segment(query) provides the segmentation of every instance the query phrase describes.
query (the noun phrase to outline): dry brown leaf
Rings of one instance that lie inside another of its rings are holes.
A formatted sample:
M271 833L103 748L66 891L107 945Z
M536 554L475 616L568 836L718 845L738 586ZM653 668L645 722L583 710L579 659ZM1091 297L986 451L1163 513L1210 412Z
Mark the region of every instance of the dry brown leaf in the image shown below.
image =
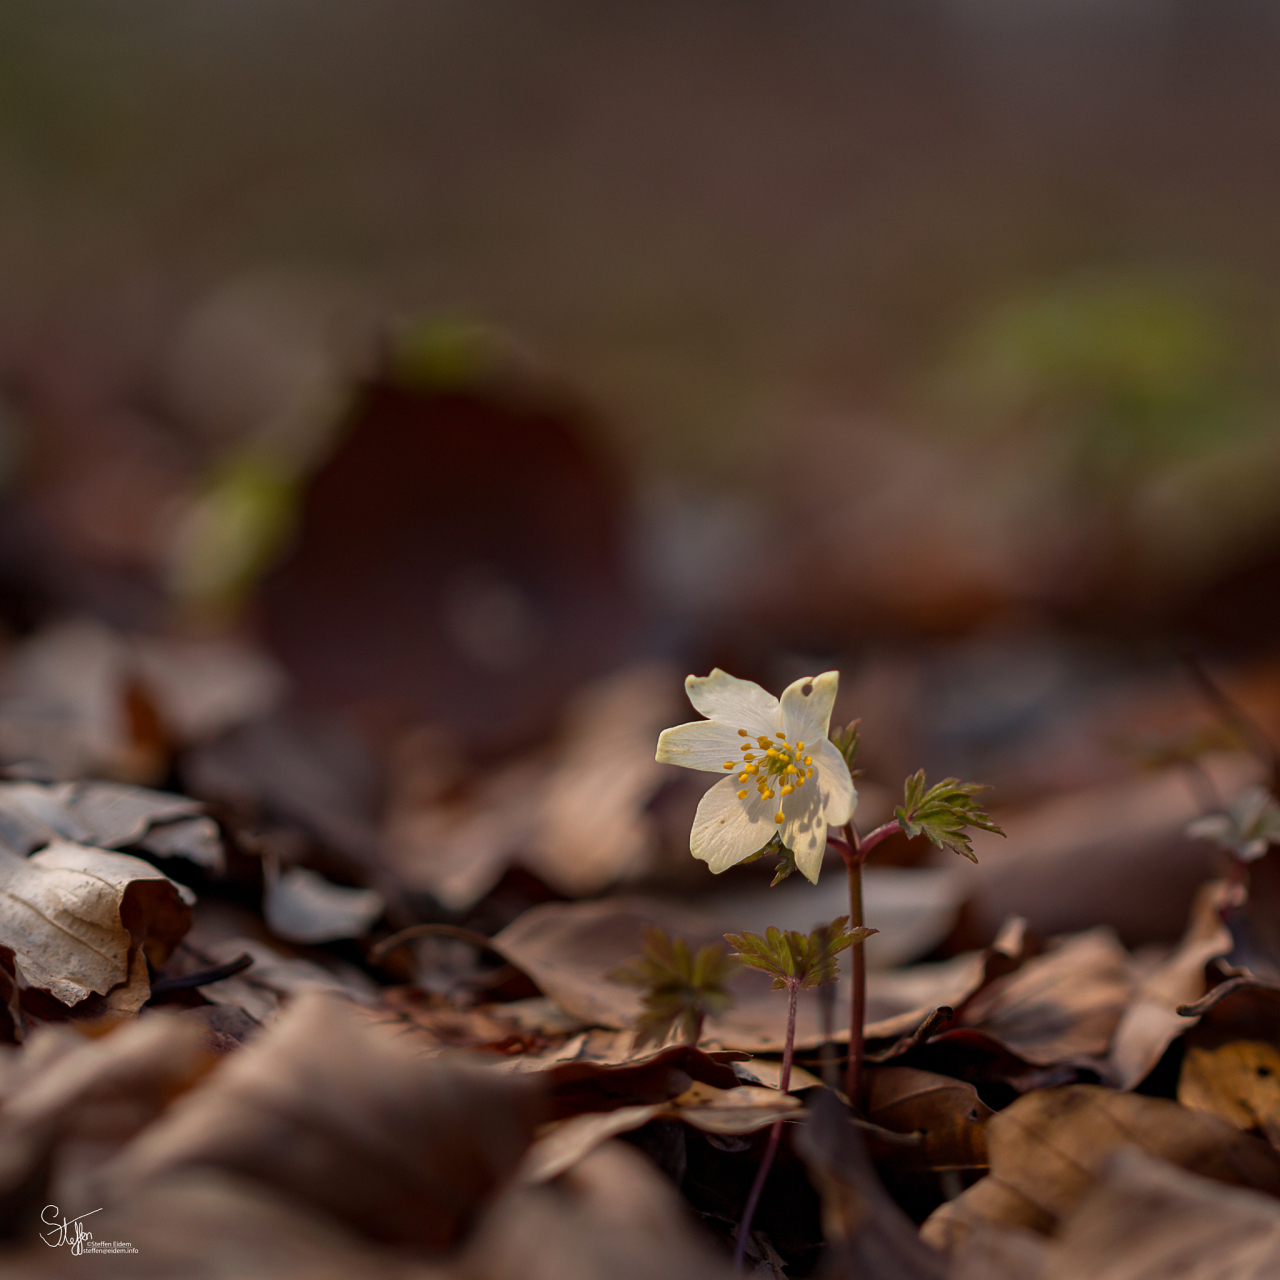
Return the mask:
M990 1120L986 1128L991 1174L933 1213L922 1229L922 1236L938 1246L955 1247L972 1221L1051 1232L1093 1185L1109 1154L1128 1144L1215 1180L1280 1194L1280 1158L1261 1139L1241 1133L1218 1118L1184 1108L1171 1100L1117 1092L1097 1086L1073 1085L1026 1094Z
M11 1198L34 1176L52 1178L47 1194L70 1204L84 1200L93 1171L211 1069L216 1060L205 1029L196 1022L156 1012L117 1026L107 1034L89 1038L66 1026L40 1028L10 1061L10 1077L0 1118L0 1196Z
M1101 1177L1065 1223L1057 1241L1050 1246L1044 1280L1189 1280L1268 1280L1280 1273L1280 1204L1268 1196L1197 1177L1128 1147L1117 1152L1107 1163Z
M363 973L349 966L323 967L309 960L288 956L253 938L233 936L204 944L201 950L187 958L202 968L228 963L244 953L251 956L254 964L242 973L202 988L203 997L214 1003L243 1010L257 1022L265 1025L273 1021L288 998L304 992L321 991L343 996L358 1003L373 1004L377 997L377 988Z
M610 1111L579 1114L546 1126L526 1153L518 1176L521 1181L532 1183L545 1182L567 1170L608 1139L640 1127L656 1119L675 1119L708 1133L724 1136L743 1136L769 1127L775 1120L795 1117L802 1107L799 1100L765 1087L745 1086L725 1090L695 1081L688 1089L666 1103L626 1106Z
M617 1142L606 1142L552 1184L512 1187L486 1214L457 1264L463 1280L653 1280L730 1280L731 1268L691 1226L687 1208L672 1187L642 1155Z
M1172 1041L1196 1021L1180 1013L1179 1008L1201 998L1206 990L1205 965L1231 950L1232 938L1222 921L1221 911L1239 896L1240 889L1220 880L1203 885L1196 898L1184 937L1175 953L1141 983L1116 1029L1109 1057L1109 1078L1122 1089L1134 1088L1149 1074Z
M19 987L52 996L65 1013L136 1012L150 995L146 963L156 966L164 962L189 928L194 895L140 859L59 840L29 858L19 858L0 849L0 946L10 954ZM37 1017L58 1017L58 1009L49 1003L27 1010ZM107 997L105 1002L85 1003L91 996Z
M388 857L400 881L412 889L428 891L452 910L465 910L485 895L511 863L520 862L569 897L595 894L617 882L636 879L653 869L657 831L645 807L671 771L654 760L654 744L661 729L678 717L679 674L666 668L645 664L585 687L567 709L559 743L550 751L519 760L478 780L468 792L447 799L420 796L421 786L409 778L406 796L393 804L388 826ZM422 763L429 773L439 773L439 762L432 758Z
M140 847L163 856L183 856L211 870L220 871L224 860L219 830L200 802L179 796L113 782L80 781L49 785L27 782L0 783L0 843L19 855L26 855L60 838L84 845L117 850Z
M1235 1039L1215 1044L1197 1042L1193 1033L1188 1036L1178 1083L1178 1099L1184 1106L1218 1116L1240 1130L1260 1129L1274 1146L1280 1145L1280 1052L1273 1044L1262 1041Z
M1015 972L994 981L970 1000L958 1014L959 1023L985 1031L1025 1061L1037 1065L1050 1065L1083 1059L1102 1058L1107 1054L1116 1028L1132 994L1129 955L1108 927L1103 927L1060 939L1045 954L1027 961Z
M857 1276L861 1280L941 1280L947 1274L946 1260L918 1238L914 1226L882 1187L866 1154L860 1132L849 1120L846 1109L832 1093L817 1094L815 1104L795 1143L822 1201L822 1223L827 1250L818 1274L828 1280Z
M586 1022L614 1028L628 1027L640 1011L640 993L607 980L606 973L640 952L645 928L657 925L695 945L723 940L720 931L705 917L654 899L626 897L579 903L548 903L528 910L492 940L495 948L568 1012ZM869 974L867 1037L901 1036L914 1030L938 1005L959 1005L993 979L1017 966L1023 957L1021 928L1014 921L994 947L938 964ZM785 1037L786 1001L779 998L765 976L744 968L730 981L738 1004L719 1019L707 1021L706 1038L709 1044L751 1052L780 1052ZM815 998L800 1001L795 1042L799 1048L815 1048L826 1040L819 1001ZM833 1040L847 1039L849 988L844 980L836 987Z
M373 1239L439 1249L456 1242L480 1203L513 1174L538 1122L546 1117L537 1079L510 1079L472 1065L425 1059L391 1029L375 1025L348 1001L309 991L294 1000L276 1023L242 1050L225 1058L201 1086L184 1096L101 1173L102 1196L118 1199L144 1183L196 1166L250 1176L331 1215Z
M894 1167L931 1170L987 1168L985 1125L994 1112L981 1100L972 1084L908 1067L880 1066L866 1070L865 1113L867 1120L899 1134L922 1134L921 1143L878 1147L872 1138L873 1149L892 1159Z

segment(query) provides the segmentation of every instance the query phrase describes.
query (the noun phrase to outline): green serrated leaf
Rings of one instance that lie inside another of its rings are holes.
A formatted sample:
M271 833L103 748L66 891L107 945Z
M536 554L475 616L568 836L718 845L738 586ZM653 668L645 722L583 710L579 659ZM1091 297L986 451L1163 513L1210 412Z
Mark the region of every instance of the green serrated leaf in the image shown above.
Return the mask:
M854 769L853 764L859 744L859 733L860 719L855 719L842 728L832 729L829 733L829 738L843 757L850 771L851 776L856 777L862 772Z
M693 954L684 938L671 938L660 928L646 929L641 955L605 975L614 982L643 989L642 1010L635 1023L637 1048L650 1043L663 1044L675 1030L681 1039L696 1043L705 1017L717 1017L733 1005L735 999L725 984L739 964L718 942L705 945Z
M910 838L923 835L939 848L948 848L977 863L966 828L974 827L1004 835L1003 831L990 818L974 797L988 788L984 784L962 783L956 778L948 778L930 788L926 781L925 773L922 768L904 782L904 804L895 810L895 816L903 832Z
M751 932L725 935L739 961L746 966L764 972L773 978L773 989L785 989L795 986L805 990L836 980L838 973L837 956L843 951L878 931L867 927L847 928L848 917L840 917L829 925L821 926L807 935L796 931L782 931L771 925L763 936Z

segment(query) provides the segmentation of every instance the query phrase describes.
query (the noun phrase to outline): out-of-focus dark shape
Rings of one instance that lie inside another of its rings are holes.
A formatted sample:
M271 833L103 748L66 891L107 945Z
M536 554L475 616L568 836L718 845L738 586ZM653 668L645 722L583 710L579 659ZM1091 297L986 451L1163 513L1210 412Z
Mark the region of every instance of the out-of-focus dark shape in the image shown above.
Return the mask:
M564 694L583 678L609 667L624 652L633 602L624 563L627 487L588 416L565 396L514 375L442 380L436 361L402 362L398 369L360 389L341 442L306 490L295 548L284 565L264 583L258 599L265 635L297 680L300 696L316 705L345 710L376 731L424 719L447 726L463 743L493 747L540 730Z

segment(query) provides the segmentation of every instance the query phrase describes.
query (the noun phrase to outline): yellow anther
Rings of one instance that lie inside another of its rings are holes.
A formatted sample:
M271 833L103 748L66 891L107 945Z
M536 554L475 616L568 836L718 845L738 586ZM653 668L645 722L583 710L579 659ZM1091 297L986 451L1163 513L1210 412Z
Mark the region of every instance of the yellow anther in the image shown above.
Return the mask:
M784 774L795 774L800 772L794 764L789 764L783 771Z
M748 731L740 728L737 732L739 736L745 737L749 737Z
M748 749L744 748L744 759L748 761L754 760L755 756L753 752Z
M772 758L776 758L780 755L779 751L771 747L765 753L766 757Z
M804 776L797 777L797 779L795 784L797 788L802 787L806 780Z
M737 797L741 800L746 800L750 792L746 789L737 791Z
M771 744L770 739L766 736L761 735L757 737L757 741L761 748L768 748Z
M730 760L723 763L723 768L727 770L731 770L736 767L735 762Z
M803 751L804 747L804 741L798 741L795 745L795 750L799 752Z
M786 734L780 731L774 735L779 739L786 741Z
M775 793L771 788L764 793L764 798L769 799L775 798Z
M759 763L753 763L748 767L747 772L753 775L757 774L759 771Z
M783 785L780 790L782 795L792 794L795 789L792 785Z
M812 766L813 762L812 756L808 755L804 757L804 764L807 766Z
M747 781L750 776L748 772L744 771L739 774L737 779L739 782L743 782Z
M813 775L814 770L810 767L806 772L806 777L810 779Z
M785 814L780 811L774 817L775 824L782 824L785 820Z

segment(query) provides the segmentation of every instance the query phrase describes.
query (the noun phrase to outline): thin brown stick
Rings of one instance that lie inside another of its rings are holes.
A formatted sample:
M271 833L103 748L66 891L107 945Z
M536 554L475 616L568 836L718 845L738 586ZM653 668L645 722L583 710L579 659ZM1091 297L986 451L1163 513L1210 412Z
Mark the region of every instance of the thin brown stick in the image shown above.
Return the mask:
M846 1078L846 1094L852 1107L857 1110L859 1106L859 1084L865 1048L864 1033L866 1006L866 979L865 954L861 943L855 943L851 952L850 968L851 980L850 1036ZM849 926L852 930L863 925L862 865L866 854L854 826L850 823L845 827L853 855L846 858L849 882L850 912Z

